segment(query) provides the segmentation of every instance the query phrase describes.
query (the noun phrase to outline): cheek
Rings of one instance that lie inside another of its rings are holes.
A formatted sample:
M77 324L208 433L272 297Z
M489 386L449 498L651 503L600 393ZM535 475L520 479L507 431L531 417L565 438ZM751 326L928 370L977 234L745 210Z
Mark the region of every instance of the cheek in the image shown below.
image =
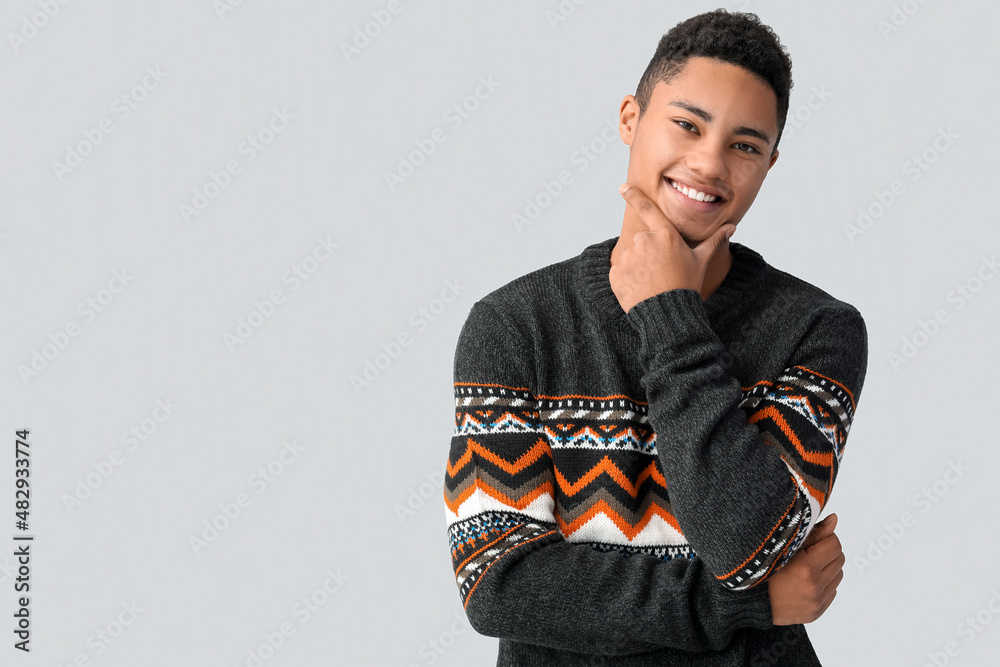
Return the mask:
M676 159L675 151L670 149L670 143L663 139L650 141L643 137L643 140L634 142L631 148L632 157L639 161L645 166L652 169L662 170Z
M759 189L763 181L763 175L759 166L753 164L746 161L740 161L731 171L731 176L730 180L733 191L742 196L754 196Z

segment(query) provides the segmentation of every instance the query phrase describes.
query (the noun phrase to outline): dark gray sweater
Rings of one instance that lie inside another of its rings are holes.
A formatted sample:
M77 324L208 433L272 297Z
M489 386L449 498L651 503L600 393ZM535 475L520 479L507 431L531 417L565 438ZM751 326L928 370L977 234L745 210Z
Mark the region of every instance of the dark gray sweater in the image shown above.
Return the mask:
M705 301L692 289L672 289L641 301L625 314L607 278L616 237L590 245L579 255L518 277L475 302L461 331L454 359L456 418L444 486L448 534L456 581L469 622L480 634L500 638L498 666L820 665L803 625L773 626L767 581L799 548L829 500L867 368L867 330L859 310L816 287L770 265L751 248L730 241L734 264L718 289Z

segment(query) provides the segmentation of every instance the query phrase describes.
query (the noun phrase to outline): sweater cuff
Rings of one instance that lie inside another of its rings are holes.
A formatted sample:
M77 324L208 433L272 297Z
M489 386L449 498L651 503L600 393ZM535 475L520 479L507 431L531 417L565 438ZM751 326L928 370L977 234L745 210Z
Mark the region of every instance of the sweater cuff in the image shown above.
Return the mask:
M627 318L630 323L644 339L655 338L668 345L683 347L688 341L705 336L715 337L715 333L712 329L700 293L693 289L684 288L665 291L636 303L627 313Z
M720 585L718 589L719 597L718 602L721 612L720 616L732 629L749 628L760 630L766 630L773 627L773 621L769 589L767 582L762 582L752 588L735 591L728 590Z

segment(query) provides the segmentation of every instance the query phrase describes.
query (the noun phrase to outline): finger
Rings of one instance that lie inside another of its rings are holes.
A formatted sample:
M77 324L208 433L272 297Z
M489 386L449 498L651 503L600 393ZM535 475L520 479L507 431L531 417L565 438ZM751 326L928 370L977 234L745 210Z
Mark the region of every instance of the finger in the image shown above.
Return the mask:
M719 249L735 231L735 225L727 224L718 228L712 235L693 245L689 244L693 254L701 260L706 263L714 256Z
M823 615L826 611L832 604L834 599L836 596L836 590L834 590L833 594L824 602L819 611L817 618Z
M824 588L823 593L824 598L828 596L832 596L837 590L845 575L843 569L838 569L834 574Z
M837 514L831 514L818 521L815 525L817 528L822 527L825 529L829 529L835 527L837 522Z
M834 578L826 585L820 599L824 601L822 602L820 614L828 608L836 594L839 586L843 579L843 571L840 571L835 578Z
M821 571L822 580L826 581L834 578L839 572L842 576L843 571L843 567L846 562L846 556L842 551L839 556L825 566Z
M801 545L803 549L810 547L817 542L831 534L837 526L837 514L832 514L816 524L806 537L805 544Z
M807 552L807 557L815 567L824 568L837 558L842 554L842 547L835 533L821 539L815 544L811 546Z
M838 519L836 514L831 514L816 524L807 537L807 540L815 535L817 540L828 535L834 531L836 527Z
M832 604L844 575L842 570L838 570L828 583L823 584L821 581L819 585L823 586L822 592L818 596L822 603L817 611L815 620L822 616Z
M808 548L820 540L826 537L833 532L833 523L825 519L814 526L807 536L802 547L803 549Z
M846 562L846 557L841 551L826 562L812 561L807 561L807 565L812 571L809 576L811 583L817 591L828 591L830 583L836 579L843 576L843 567ZM809 554L808 559L816 558L816 554Z
M624 182L619 189L626 202L636 213L641 223L651 230L664 229L676 230L656 203L651 200L636 186Z

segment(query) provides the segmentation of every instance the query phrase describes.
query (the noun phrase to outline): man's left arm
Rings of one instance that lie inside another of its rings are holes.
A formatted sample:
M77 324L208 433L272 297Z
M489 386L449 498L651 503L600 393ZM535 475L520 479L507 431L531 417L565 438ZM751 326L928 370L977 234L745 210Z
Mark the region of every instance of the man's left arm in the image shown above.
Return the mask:
M757 586L779 569L800 547L829 500L866 373L868 351L867 330L859 310L845 304L825 306L815 311L804 336L780 374L747 388L746 396L739 382L720 363L726 349L710 325L698 290L672 289L635 303L627 315L641 336L642 383L649 402L649 414L673 512L690 544L723 585L734 590ZM775 321L775 328L790 325Z

